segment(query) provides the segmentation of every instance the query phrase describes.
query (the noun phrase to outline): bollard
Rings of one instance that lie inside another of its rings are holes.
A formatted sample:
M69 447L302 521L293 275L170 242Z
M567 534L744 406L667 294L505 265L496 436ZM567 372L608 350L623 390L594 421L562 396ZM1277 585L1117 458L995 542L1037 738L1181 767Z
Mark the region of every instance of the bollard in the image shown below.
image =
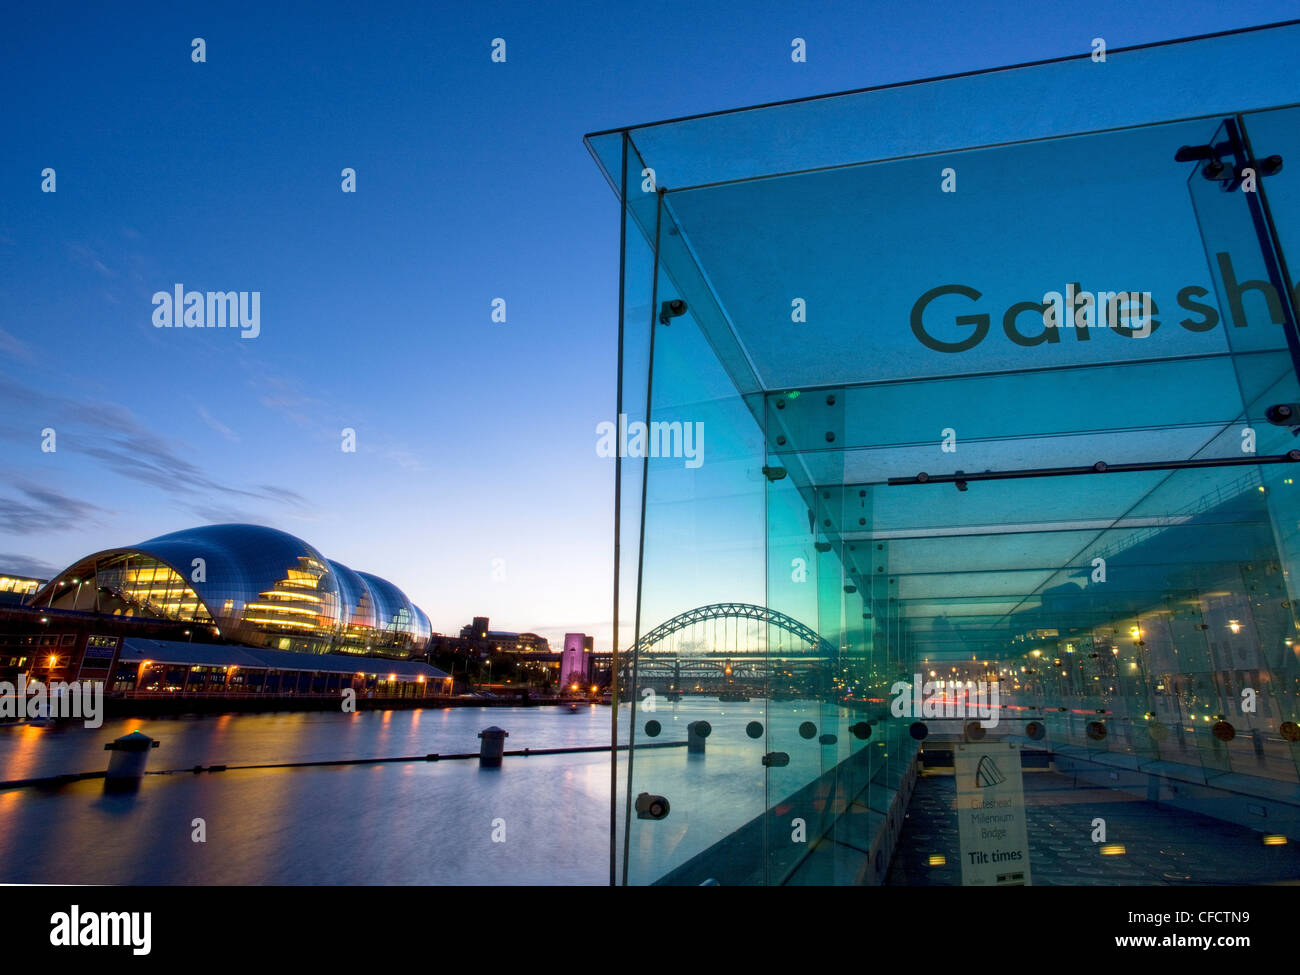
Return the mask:
M105 788L112 790L129 790L137 788L145 772L151 748L158 748L159 742L140 731L136 730L104 745L105 749L112 752L105 778Z
M691 721L687 726L687 734L688 754L705 754L705 743L708 736L711 732L711 725L706 721Z
M509 733L496 726L492 726L480 732L478 736L481 740L480 755L480 767L497 768L501 767L505 740Z

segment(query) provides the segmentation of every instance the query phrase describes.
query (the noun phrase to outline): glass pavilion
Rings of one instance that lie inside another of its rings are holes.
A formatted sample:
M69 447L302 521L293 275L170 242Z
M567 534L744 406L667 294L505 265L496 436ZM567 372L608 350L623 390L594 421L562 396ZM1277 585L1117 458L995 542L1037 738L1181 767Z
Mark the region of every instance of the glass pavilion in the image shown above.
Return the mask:
M612 879L620 883L1123 883L1300 880L1300 592L1300 346L1295 269L1300 259L1300 22L1244 31L594 133L585 141L622 203L616 613L619 659L617 741L628 746L616 785Z

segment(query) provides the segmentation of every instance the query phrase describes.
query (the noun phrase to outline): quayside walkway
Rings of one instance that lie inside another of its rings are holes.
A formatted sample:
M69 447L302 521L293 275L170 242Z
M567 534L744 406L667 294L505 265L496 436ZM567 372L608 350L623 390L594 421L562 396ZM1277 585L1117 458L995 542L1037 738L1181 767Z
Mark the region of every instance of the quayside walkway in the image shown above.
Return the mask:
M1024 791L1033 885L1136 885L1259 884L1291 882L1300 874L1300 845L1265 845L1258 830L1142 799L1113 788L1077 786L1073 776L1049 770L1025 772ZM928 770L917 779L886 884L917 886L962 884L954 776ZM1105 819L1106 843L1093 842L1094 820Z

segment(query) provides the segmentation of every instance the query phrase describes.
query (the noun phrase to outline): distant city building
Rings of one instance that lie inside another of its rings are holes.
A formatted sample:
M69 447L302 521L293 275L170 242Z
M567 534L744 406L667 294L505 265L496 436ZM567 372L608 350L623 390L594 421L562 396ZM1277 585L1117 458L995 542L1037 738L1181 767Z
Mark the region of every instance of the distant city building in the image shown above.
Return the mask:
M505 677L506 682L516 681L549 687L564 686L569 682L561 680L563 654L545 638L535 633L492 630L488 617L476 616L455 635L434 633L430 641L427 659L456 669L455 657L475 658L474 671L482 664L486 672ZM585 686L593 682L587 679L594 672L601 672L597 680L607 682L608 660L578 664L577 670L585 674L582 681ZM498 660L495 672L487 668L499 656L511 658L504 666ZM585 637L588 652L592 646L591 638ZM464 666L469 673L471 665L468 658Z
M589 686L592 679L593 667L594 638L582 633L566 633L562 652L560 682L562 687L569 688L574 684L584 690Z
M520 633L509 631L494 631L489 628L489 617L474 617L472 622L461 628L460 637L466 648L485 653L551 653L548 640L534 633Z
M22 604L44 584L46 580L39 579L17 574L0 572L0 604Z

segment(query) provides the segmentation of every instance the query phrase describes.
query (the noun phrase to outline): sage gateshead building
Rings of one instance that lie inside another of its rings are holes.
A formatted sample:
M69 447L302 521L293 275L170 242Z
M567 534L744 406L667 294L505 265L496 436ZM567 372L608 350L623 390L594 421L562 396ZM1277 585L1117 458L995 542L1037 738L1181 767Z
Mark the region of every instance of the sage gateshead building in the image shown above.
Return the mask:
M1300 880L1300 296L1300 21L1130 49L1084 40L1076 57L591 133L585 141L621 204L618 427L661 438L621 446L615 458L616 741L631 747L616 773L610 880L621 883L1080 884L1256 883ZM658 746L677 721L693 756ZM675 449L671 432L694 429L703 453Z
M163 535L138 544L90 554L69 566L30 597L31 607L173 621L211 629L215 636L254 647L313 653L377 654L401 658L424 652L431 635L430 619L397 586L386 580L330 560L305 541L282 531L253 524L207 525Z

